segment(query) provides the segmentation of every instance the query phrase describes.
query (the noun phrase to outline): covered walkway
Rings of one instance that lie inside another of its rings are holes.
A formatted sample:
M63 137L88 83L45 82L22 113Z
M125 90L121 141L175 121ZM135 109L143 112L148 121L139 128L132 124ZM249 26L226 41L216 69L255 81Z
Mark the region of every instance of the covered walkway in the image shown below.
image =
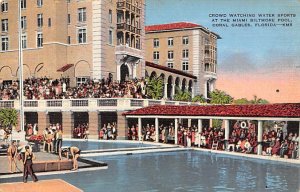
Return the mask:
M249 120L257 122L257 128L255 128L257 136L257 154L262 155L263 131L263 121L270 121L297 122L298 134L298 144L300 141L299 137L300 133L300 103L294 104L287 103L289 104L277 104L255 105L214 105L192 106L152 106L139 109L125 113L124 114L127 120L133 119L137 119L138 125L138 136L139 140L142 140L142 121L145 119L154 119L155 133L159 133L159 121L167 119L174 122L175 133L178 133L179 120L186 119L190 122L192 119L197 121L198 126L197 127L198 134L201 134L203 129L203 120L211 120L215 119L222 120L225 134L225 139L224 141L226 148L228 144L230 132L230 120L236 120L245 121ZM178 145L178 134L174 134L174 143ZM159 134L155 134L155 142L159 142Z

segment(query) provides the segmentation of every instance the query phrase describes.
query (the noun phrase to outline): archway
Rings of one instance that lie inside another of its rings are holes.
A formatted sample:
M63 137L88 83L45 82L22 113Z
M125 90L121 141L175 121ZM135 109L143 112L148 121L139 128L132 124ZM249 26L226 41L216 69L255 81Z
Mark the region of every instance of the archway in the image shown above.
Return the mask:
M180 79L178 76L175 81L175 94L179 92L177 91L180 90Z
M145 78L148 78L149 76L147 69L145 72Z
M154 78L152 77L157 77L157 75L155 71L153 71L150 76L150 79Z
M186 89L186 79L184 78L182 82L182 91L184 92Z
M12 69L8 66L3 66L0 70L0 77L1 77L0 79L3 80L12 80L13 76L12 73Z
M120 66L121 76L121 82L123 82L129 80L129 69L127 65L127 64L123 63L125 64L123 64Z
M172 91L173 77L170 75L168 78L167 93L167 97L170 98L172 97Z
M189 83L188 90L191 94L192 93L193 85L193 84L192 80L189 80Z

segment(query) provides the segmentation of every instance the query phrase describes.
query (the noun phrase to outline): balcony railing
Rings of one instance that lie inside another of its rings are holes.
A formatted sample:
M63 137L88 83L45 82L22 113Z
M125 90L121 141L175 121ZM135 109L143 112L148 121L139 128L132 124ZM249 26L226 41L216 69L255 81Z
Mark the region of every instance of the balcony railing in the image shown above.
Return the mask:
M103 111L104 110L133 110L139 108L156 105L198 105L198 103L161 100L138 99L128 98L100 98L98 99L94 98L89 99L70 99L48 100L24 100L24 110L33 112L37 111L58 110L64 111L81 110L85 111L88 110L92 111L99 110ZM19 109L20 105L18 100L0 100L0 108L14 108Z
M97 102L99 107L102 106L117 106L118 103L116 102L119 100L115 99L100 99L102 100L97 100Z
M133 107L143 107L144 103L143 100L140 100L134 99L130 101L130 106Z
M0 100L0 108L14 108L15 105L14 104L15 101Z
M140 15L141 11L141 9L133 5L131 5L131 3L127 1L123 0L125 1L117 2L117 9L126 9L131 11L135 13Z

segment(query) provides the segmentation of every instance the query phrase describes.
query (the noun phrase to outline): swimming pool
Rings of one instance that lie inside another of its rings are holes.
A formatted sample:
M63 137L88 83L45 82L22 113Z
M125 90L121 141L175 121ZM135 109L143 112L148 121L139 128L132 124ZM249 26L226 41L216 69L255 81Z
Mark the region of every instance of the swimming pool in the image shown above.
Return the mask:
M180 152L156 153L147 154L127 155L117 156L95 157L93 159L107 162L109 166L107 170L101 170L86 172L79 172L71 174L47 176L40 177L39 179L45 179L60 178L78 187L87 192L102 191L198 191L255 191L259 192L264 191L281 191L298 192L300 188L299 184L300 176L300 166L267 161L263 160L257 160L235 157L231 157L224 155L205 153L198 151L184 151ZM16 181L16 179L4 179L0 182L11 182ZM20 177L18 181L22 181Z
M63 142L63 146L76 146L80 148L80 149L84 151L87 150L95 150L100 149L98 150L111 149L135 148L142 147L150 147L155 145L152 145L143 143L135 142L109 141L84 141L68 140L64 140Z

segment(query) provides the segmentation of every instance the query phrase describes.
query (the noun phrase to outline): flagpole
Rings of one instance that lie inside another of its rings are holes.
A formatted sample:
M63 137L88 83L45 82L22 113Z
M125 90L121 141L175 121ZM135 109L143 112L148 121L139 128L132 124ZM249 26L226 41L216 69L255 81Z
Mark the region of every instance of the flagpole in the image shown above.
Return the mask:
M18 52L18 57L19 75L19 89L20 113L20 130L23 131L24 131L24 108L23 89L23 59L22 40L22 35L21 16L21 0L18 0L18 43L19 47Z

